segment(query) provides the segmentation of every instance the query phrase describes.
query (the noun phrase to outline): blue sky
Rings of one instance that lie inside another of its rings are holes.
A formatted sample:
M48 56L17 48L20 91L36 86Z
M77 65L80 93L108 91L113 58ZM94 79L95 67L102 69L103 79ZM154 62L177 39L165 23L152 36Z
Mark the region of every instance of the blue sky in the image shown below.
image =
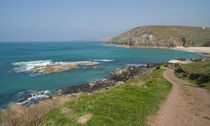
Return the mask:
M0 0L0 41L63 41L80 40L100 38L113 36L130 29L138 26L149 25L179 25L202 26L210 27L210 0Z

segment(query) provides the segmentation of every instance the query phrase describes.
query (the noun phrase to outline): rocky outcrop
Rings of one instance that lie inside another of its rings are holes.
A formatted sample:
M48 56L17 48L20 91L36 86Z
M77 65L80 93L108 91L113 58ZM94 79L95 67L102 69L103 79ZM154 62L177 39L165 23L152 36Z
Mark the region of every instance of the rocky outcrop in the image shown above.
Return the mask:
M146 67L142 66L132 66L126 67L122 69L117 69L115 72L111 73L110 77L106 79L88 83L76 86L67 87L60 90L58 94L68 94L84 92L92 92L105 89L109 89L109 88L114 86L118 84L124 83L125 82L129 79L144 75L152 71L153 69L158 68L159 65L157 64L148 64Z
M65 65L60 65L56 64L58 65L48 66L44 66L43 68L39 69L36 68L40 68L38 67L34 67L38 70L35 70L34 73L53 73L67 71L75 69L79 68L78 67L78 65L76 64L71 64L64 66Z
M203 29L200 27L179 26L141 26L143 27L139 27L132 29L113 38L108 42L108 45L124 46L131 47L135 47L139 48L143 47L150 48L161 48L181 46L201 46L206 45L206 43L210 41L210 28L207 28Z
M80 65L81 66L84 66L96 68L100 68L104 67L100 65L101 66L96 66L100 63L96 62L84 62L86 63L80 62L74 62L76 63L66 64L62 64L56 63L48 65L44 65L34 66L32 69L33 73L53 73L60 72L69 71L74 69L78 69Z
M90 62L85 64L87 65L85 66L95 66L99 63L95 62Z

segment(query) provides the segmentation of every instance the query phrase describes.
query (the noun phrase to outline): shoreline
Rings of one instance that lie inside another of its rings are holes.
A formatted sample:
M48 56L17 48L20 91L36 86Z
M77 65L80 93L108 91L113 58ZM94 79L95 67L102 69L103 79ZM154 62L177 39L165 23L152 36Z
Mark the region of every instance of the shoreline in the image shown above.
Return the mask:
M133 47L126 45L112 44L105 44L105 46L112 46L117 47L132 48L152 48L163 49L178 50L191 52L195 52L203 54L207 56L210 56L210 47L184 47L180 46L176 47L155 47L141 46L142 47L134 46Z
M187 51L200 53L205 55L210 56L210 47L175 47L174 50L178 50Z
M160 64L148 64L145 66L129 66L122 68L117 68L114 72L110 73L110 76L104 79L96 81L90 82L84 84L80 84L80 85L66 87L59 90L56 95L66 95L78 93L93 93L98 91L107 90L117 85L125 83L127 80L142 76L151 72L155 69L157 69Z
M137 77L142 76L151 72L155 69L158 68L159 64L148 64L145 66L129 66L122 68L118 68L114 71L110 73L110 74L107 78L95 81L92 81L87 83L83 83L79 85L65 87L58 90L50 96L44 99L39 100L37 103L38 103L45 100L50 99L53 97L69 95L73 94L88 93L92 93L100 91L107 90L117 85L125 83L128 80ZM35 103L26 104L26 106L24 105L27 100L33 97L33 95L26 94L22 99L14 103L21 106L23 104L24 107L30 107L30 106ZM37 94L45 95L44 94L45 91L40 90L42 91L37 92Z
M69 87L65 87L57 90L56 93L48 97L52 97L57 95L70 94L75 93L86 92L90 93L92 92L101 90L105 89L109 89L109 88L121 83L124 83L124 81L114 81L109 78L111 77L109 77L102 80L95 81L86 83L83 83L79 85ZM181 47L169 48L163 47L159 49L170 49L174 50L191 51L189 50L183 50L189 47ZM109 44L104 44L104 46L113 46L129 48L140 48L140 47L130 47L125 45ZM24 98L17 102L18 103L23 102L29 98L31 98L32 95L26 95ZM128 66L121 69L118 69L118 71L123 70L125 68L134 67L132 66ZM117 70L113 71L115 72L110 73L110 76L112 76L112 74L117 72ZM37 93L41 92L40 94L45 91L42 91L42 90ZM158 47L150 47L153 48L160 48ZM141 48L145 48L146 47L142 47ZM195 48L199 48L201 47L197 47ZM209 48L210 50L210 47L206 47ZM130 79L130 76L129 78L126 79ZM149 48L148 46L147 48Z
M160 103L161 98L163 101L162 95L167 93L169 91L170 87L169 83L165 83L162 76L163 69L159 69L159 64L157 69L152 70L143 76L139 77L134 75L136 74L129 74L135 78L128 81L126 81L125 84L123 83L104 90L97 90L93 92L88 93L88 92L75 93L59 96L58 95L45 100L41 101L37 104L34 104L28 107L16 106L12 106L11 109L4 110L2 116L2 122L9 123L13 124L17 122L22 124L34 124L34 121L38 125L42 124L51 125L45 122L49 122L45 118L48 117L48 113L54 114L55 110L59 110L59 113L55 113L57 118L61 113L62 117L72 117L76 116L76 118L80 119L80 116L84 115L84 113L90 113L89 109L98 111L98 105L99 107L100 111L103 110L103 112L107 113L107 109L107 105L111 107L113 105L117 107L121 101L123 104L126 100L133 104L134 103L136 104L143 103L141 108L146 108L153 113L153 108L147 106L152 102L148 99L156 99L155 102ZM122 73L118 71L116 75L127 75L125 71L121 69ZM134 83L132 82L140 81L142 80L143 83ZM68 107L70 105L76 106L76 108ZM157 77L157 82L152 79ZM133 110L127 109L132 114ZM158 88L158 91L156 93L155 88ZM138 101L142 99L144 100L142 102ZM24 120L29 118L33 120ZM10 121L11 119L15 119L15 121ZM100 110L101 106L102 108L106 107L105 109L101 109ZM83 111L75 111L79 109ZM142 120L146 120L145 116ZM147 67L152 67L151 64ZM146 115L149 114L146 110ZM75 125L78 122L75 120ZM132 99L137 97L139 99ZM35 109L37 112L33 113ZM132 107L125 105L129 108ZM146 87L149 90L145 90ZM155 109L159 107L154 107ZM120 113L121 110L118 109ZM10 113L12 114L10 117ZM112 99L117 98L114 100ZM155 105L158 106L158 104ZM163 82L163 87L162 85ZM140 109L135 109L138 110ZM141 112L143 111L138 111Z
M130 46L126 45L112 44L104 44L104 46L109 46L118 47L131 48L155 48L159 49L157 48L162 49L169 49L171 48L165 47L154 47L144 46L138 47L140 46Z

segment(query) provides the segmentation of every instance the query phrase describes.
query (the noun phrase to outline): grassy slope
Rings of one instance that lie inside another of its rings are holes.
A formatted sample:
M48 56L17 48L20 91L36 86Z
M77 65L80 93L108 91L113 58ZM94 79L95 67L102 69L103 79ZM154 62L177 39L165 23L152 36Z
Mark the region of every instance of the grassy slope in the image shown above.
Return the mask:
M197 74L202 74L206 75L210 74L210 60L205 60L207 61L202 61L189 64L182 65L181 68L186 72Z
M161 102L166 99L166 97L170 90L172 86L168 81L163 78L162 74L164 71L162 68L161 70L157 70L152 74L137 78L129 80L124 84L117 86L109 90L96 93L90 95L84 94L80 96L75 100L67 103L63 106L58 109L47 114L43 121L42 125L63 125L61 126L70 125L74 125L72 126L79 125L76 120L82 115L90 113L94 116L88 121L87 125L92 126L114 126L118 125L121 126L125 126L146 125L146 118L150 115L155 113L158 109ZM73 111L74 114L70 118L61 113L63 108L68 108Z
M153 34L156 36L167 38L168 36L168 38L174 36L172 37L185 38L187 42L188 41L196 43L195 44L195 46L201 46L205 43L209 41L210 41L210 28L202 29L201 28L201 27L182 26L149 26Z
M209 59L205 61L194 62L196 63L186 64L181 66L182 70L188 73L198 74L202 74L208 77L207 79L210 80L210 61ZM203 81L203 78L200 78L192 80L188 79L188 77L183 76L183 73L177 73L176 72L177 76L181 77L186 80L193 84L197 84L198 85L203 86L209 90L210 92L210 81Z
M134 38L138 38L140 36L145 34L145 32L143 32L140 34L139 34L142 28L148 28L154 37L154 42L158 42L162 41L163 42L175 40L178 42L176 43L180 43L179 46L182 46L182 38L186 38L185 39L188 44L191 43L190 45L191 47L193 42L194 44L194 46L203 46L210 42L210 28L208 28L202 29L201 27L183 26L176 26L158 25L148 25L150 26L145 26L134 28L129 31L119 35L119 36L114 37L111 41L120 41L122 42L120 38L124 38L125 37L130 38L130 37ZM140 39L139 41L141 41Z

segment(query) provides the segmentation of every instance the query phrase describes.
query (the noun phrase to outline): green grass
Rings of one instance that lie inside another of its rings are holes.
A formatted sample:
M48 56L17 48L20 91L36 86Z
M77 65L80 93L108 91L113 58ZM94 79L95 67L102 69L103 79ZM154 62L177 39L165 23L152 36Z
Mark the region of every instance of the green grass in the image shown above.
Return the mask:
M206 116L204 116L202 117L208 120L210 120L210 117Z
M186 74L182 73L184 72L177 72L176 74L177 76L182 78L183 79L187 80L189 83L198 85L202 87L204 87L210 91L210 61L209 59L205 61L201 61L189 64L182 65L181 68L185 73L188 73ZM194 79L190 78L190 75L193 74L196 76L197 73L197 75L201 75L203 76L198 76L200 77Z
M210 73L210 59L209 59L205 61L194 62L196 63L186 64L181 66L182 70L189 73L198 74L209 75Z
M67 103L63 106L56 110L49 113L45 116L44 120L41 125L46 126L44 125L70 126L74 126L81 125L76 122L80 116L91 113L93 116L86 125L89 126L142 126L146 125L146 120L148 116L154 114L158 109L161 102L165 100L167 95L171 89L172 85L168 81L163 78L162 74L164 71L163 69L159 69L152 73L144 76L133 79L131 79L124 84L120 85L108 90L95 93L90 95L86 94L83 94L79 96L75 96L77 99ZM72 110L74 114L70 118L61 113L63 108L68 108Z
M143 41L139 39L144 36L146 34L152 34L153 36L152 42L160 44L164 44L162 45L163 47L165 46L169 43L167 42L172 42L177 46L181 46L183 45L182 38L185 38L186 41L185 46L209 46L210 42L210 28L206 27L208 28L202 29L201 27L183 26L175 26L157 25L151 25L147 26L137 27L130 30L115 37L110 40L112 42L117 42L122 44L126 44L126 42L130 42L132 38L134 42L140 44L139 46L141 46L141 42L137 41L138 40Z
M207 34L207 33L200 34L198 33L196 34L183 34L180 36L186 39L186 41L190 41L195 43L195 46L203 45L207 42L210 41L210 33Z

